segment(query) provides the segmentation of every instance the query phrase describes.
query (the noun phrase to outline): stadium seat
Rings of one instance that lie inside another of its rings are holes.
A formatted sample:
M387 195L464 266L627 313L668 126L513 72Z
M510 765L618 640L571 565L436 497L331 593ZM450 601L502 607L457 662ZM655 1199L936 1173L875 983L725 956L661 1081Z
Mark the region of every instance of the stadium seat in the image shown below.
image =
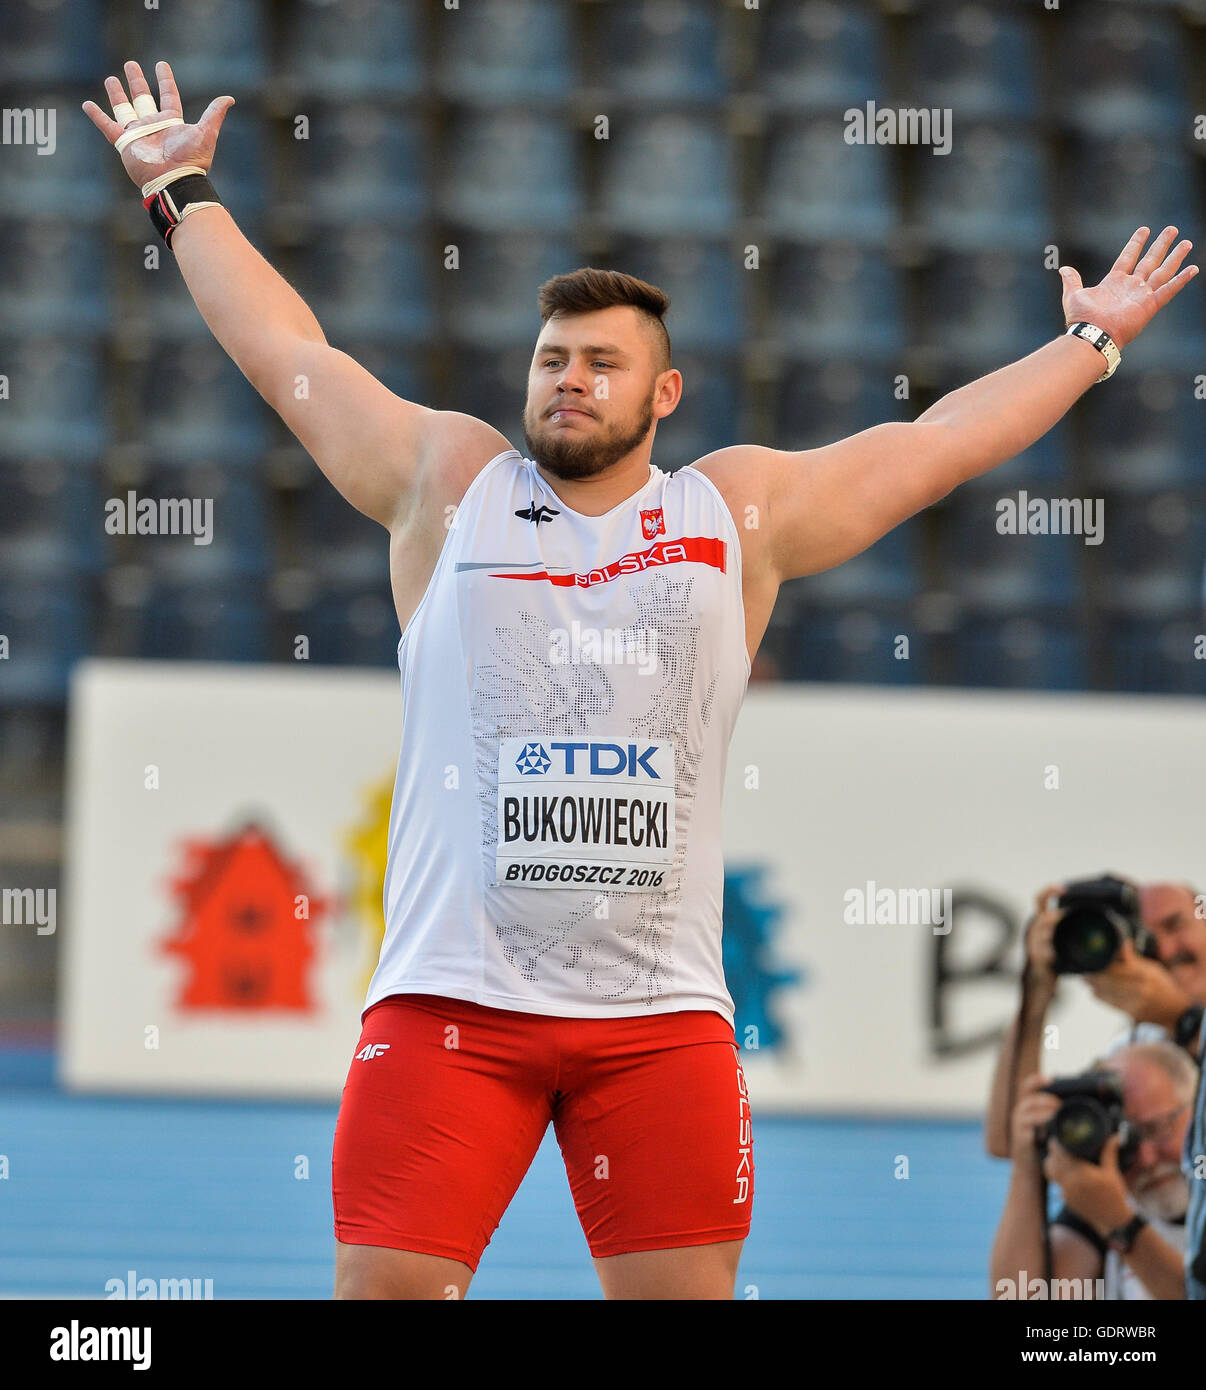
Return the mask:
M267 446L269 410L216 340L200 338L182 343L154 340L147 359L128 369L138 395L138 439L157 461L178 463L218 460L224 465L251 466ZM203 399L204 410L197 409Z
M968 494L957 491L931 511L942 586L985 613L1007 613L1043 605L1069 605L1075 601L1086 539L1083 535L1016 534L1016 515L1009 516L1013 531L998 529L1004 520L999 503L1014 503L1014 514L1020 505L1018 489L1002 488L999 498L984 489ZM1097 514L1081 515L1084 525L1097 519Z
M971 610L964 614L964 620L956 632L937 642L936 660L941 662L939 682L956 686L1062 690L1085 689L1089 684L1086 636L1074 613L1029 615L1024 610L1012 615L988 614Z
M1157 616L1140 619L1127 615L1111 613L1105 616L1102 647L1105 688L1136 693L1206 696L1206 661L1198 656L1201 635L1206 627L1200 616L1160 620Z
M918 341L937 372L943 375L959 373L964 383L1035 351L1063 329L1061 309L1062 284L1056 269L1045 269L1033 247L1028 253L988 250L964 254L935 254L920 273L921 301L925 308L918 325Z
M5 93L5 110L31 115L12 118L14 124L0 164L0 206L8 216L61 218L67 208L80 236L100 237L100 225L119 190L136 201L137 193L89 120L70 103L62 104L47 90L10 87Z
M282 146L280 218L294 228L315 224L346 227L365 219L387 220L399 226L411 226L429 211L428 169L431 164L431 136L426 117L365 102L335 103L313 104L307 110L308 128L293 124Z
M354 585L372 587L389 575L389 535L383 527L351 506L326 479L317 473L297 498L290 532L291 550L296 566L307 570L316 584L342 586Z
M528 373L535 340L535 327L528 337L502 349L481 349L459 344L449 360L449 371L440 377L431 397L426 403L434 408L460 411L484 420L502 433L518 451L525 452L522 423Z
M1187 73L1189 46L1175 14L1139 13L1133 5L1071 10L1055 36L1061 71L1078 73L1076 82L1056 88L1055 109L1062 122L1100 140L1146 132L1158 140L1180 123L1190 97Z
M881 29L874 7L862 0L809 0L793 5L766 6L758 47L759 90L775 112L825 112L862 104L871 93L887 90Z
M728 87L724 46L721 40L723 13L717 6L697 0L621 0L601 8L596 20L598 30L591 46L586 76L605 90L609 100L636 101L643 107L722 102Z
M413 343L428 338L435 329L434 292L439 261L425 228L400 233L390 222L357 220L354 224L332 228L327 236L312 239L295 254L293 282L320 322L329 340L354 336L366 341Z
M884 253L839 241L813 246L783 245L762 273L774 288L767 298L769 336L778 350L805 359L828 361L843 358L899 365L906 344L900 274Z
M50 576L39 578L23 574L21 582L0 584L0 632L8 638L8 658L0 663L0 687L5 705L61 703L65 698L70 670L76 659L86 651L89 639L91 598L89 588L76 577Z
M5 18L5 42L0 51L0 80L8 90L13 84L88 83L97 81L98 54L104 50L104 7L100 0L7 0Z
M919 9L915 23L910 25L901 106L951 108L957 123L986 120L1030 121L1041 111L1036 86L1038 51L1036 28L1028 16L980 3L961 3L927 12Z
M257 579L227 579L198 584L192 581L176 582L168 580L153 582L145 602L122 613L121 624L131 648L130 655L146 658L221 661L264 661L269 655L267 610L263 582Z
M134 486L110 488L114 500L123 505L115 511L118 519L127 529L124 537L118 532L108 546L111 554L146 566L156 580L194 584L201 590L213 583L269 574L273 566L273 544L267 491L261 479L245 472L233 473L219 463L181 466L158 465ZM133 491L136 509L139 502L156 502L155 525L179 527L176 531L129 535L129 495ZM158 505L169 501L186 504L184 508Z
M103 518L103 491L91 463L50 457L30 458L0 463L0 583L15 584L93 571L99 561Z
M913 406L894 398L892 377L883 371L868 369L856 362L838 360L822 365L788 356L778 361L778 381L774 396L774 438L751 441L790 451L824 446L884 422L913 417Z
M744 269L736 247L692 238L666 238L650 239L621 237L615 241L608 264L657 285L666 292L672 303L665 320L675 351L738 351L747 340L749 304L757 272Z
M734 195L735 176L734 151L731 138L712 114L690 115L661 113L630 123L617 123L608 141L598 141L600 204L596 215L612 231L645 236L708 236L728 233L737 211Z
M920 591L922 548L922 524L915 518L895 528L863 552L831 569L796 581L809 601L827 604L880 604L912 599Z
M396 668L400 633L387 577L383 575L377 582L325 584L313 599L297 609L278 613L274 620L278 644L288 649L297 634L309 637L309 660L316 664L343 664Z
M741 382L738 360L731 357L682 353L675 356L675 365L683 374L683 396L675 413L658 422L653 452L653 463L665 471L672 471L726 445L740 442L740 408Z
M1201 604L1203 565L1206 554L1206 519L1198 495L1176 490L1154 490L1148 493L1106 493L1103 499L1105 514L1105 541L1096 557L1095 592L1101 602L1115 610L1157 622L1167 615L1194 611Z
M574 132L563 122L550 120L526 110L511 109L486 115L458 112L448 130L440 162L441 180L438 202L443 216L484 232L524 230L547 234L549 228L566 227L578 213L583 195L574 150Z
M3 402L3 427L0 431L0 458L15 459L52 455L67 461L83 461L94 458L104 446L108 427L108 405L104 386L106 354L101 343L79 336L56 338L30 336L0 340L0 369L8 381L9 399Z
M280 73L281 87L293 98L318 96L325 100L407 99L420 95L425 79L420 11L416 6L389 0L346 0L336 5L327 0L301 0L285 27L285 44Z
M447 332L452 341L473 346L535 345L539 322L535 291L545 280L585 262L567 236L469 231L458 235L459 267L442 275Z
M161 5L147 21L154 26L145 33L145 40L152 43L155 52L167 54L184 102L186 118L194 120L216 95L231 94L238 100L260 87L268 72L268 59L265 29L266 9L258 0L192 0L186 5ZM154 91L153 57L144 62L144 72Z
M910 685L924 679L928 640L903 606L885 609L856 605L796 611L789 626L768 631L768 654L775 660L782 680L829 681L856 684ZM896 639L903 634L909 639L907 660L897 654L902 650Z
M1099 389L1090 390L1080 405L1086 443L1085 472L1087 485L1121 490L1176 487L1206 487L1206 461L1201 448L1201 402L1194 399L1189 374L1190 363L1183 363L1180 370L1141 372L1121 369Z
M105 237L80 234L79 228L64 217L19 219L8 217L0 230L0 240L10 253L0 257L0 323L12 334L48 333L66 336L98 333L110 325L115 310L110 278L111 248Z
M1078 265L1087 284L1103 276L1138 226L1146 218L1155 236L1165 225L1175 225L1191 237L1202 224L1199 169L1192 155L1184 146L1184 142L1128 132L1118 136L1079 135L1069 141L1059 182L1060 226L1070 245L1062 253L1065 259L1077 264L1070 251L1087 247L1099 264Z
M855 146L845 142L843 122L835 115L811 120L784 120L773 125L766 142L765 163L759 182L763 192L763 215L773 236L790 241L844 240L861 245L883 245L891 235L896 223L891 182L892 159L887 147L880 145Z
M931 247L967 252L1009 250L1035 258L1052 231L1047 148L1037 135L1018 132L1005 133L991 125L982 123L963 127L945 156L919 149L917 164L917 231Z
M434 37L439 58L435 76L436 91L447 100L468 105L521 103L530 108L567 97L574 87L573 10L558 0L494 0L488 5L465 5L458 10L438 10Z

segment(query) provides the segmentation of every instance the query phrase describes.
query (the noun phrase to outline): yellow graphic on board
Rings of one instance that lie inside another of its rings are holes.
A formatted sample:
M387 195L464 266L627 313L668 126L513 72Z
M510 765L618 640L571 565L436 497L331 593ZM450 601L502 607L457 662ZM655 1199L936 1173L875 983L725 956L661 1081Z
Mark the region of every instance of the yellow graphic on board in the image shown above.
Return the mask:
M385 930L383 900L387 855L389 819L393 787L392 774L368 787L363 794L364 814L358 825L345 837L345 846L350 856L352 869L352 884L348 899L352 916L362 941L365 957L370 963L363 978L362 989L366 990L379 958Z

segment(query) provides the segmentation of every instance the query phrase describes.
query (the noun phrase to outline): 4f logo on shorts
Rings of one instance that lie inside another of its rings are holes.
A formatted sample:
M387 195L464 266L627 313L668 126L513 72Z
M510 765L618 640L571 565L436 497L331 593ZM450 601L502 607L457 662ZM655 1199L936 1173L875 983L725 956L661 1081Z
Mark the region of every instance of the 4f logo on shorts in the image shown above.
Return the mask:
M370 1060L382 1054L390 1048L390 1044L366 1044L356 1055L356 1060Z
M663 515L663 508L648 510L640 510L643 537L647 540L653 540L657 535L666 533Z

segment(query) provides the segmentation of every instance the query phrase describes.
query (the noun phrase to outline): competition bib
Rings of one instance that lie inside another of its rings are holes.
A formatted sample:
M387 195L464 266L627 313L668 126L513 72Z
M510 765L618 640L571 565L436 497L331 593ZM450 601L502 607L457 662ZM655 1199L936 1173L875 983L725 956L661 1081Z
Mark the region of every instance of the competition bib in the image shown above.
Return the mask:
M497 793L498 829L495 885L649 892L666 887L674 852L675 820L675 772L673 743L643 739L512 738L500 740Z

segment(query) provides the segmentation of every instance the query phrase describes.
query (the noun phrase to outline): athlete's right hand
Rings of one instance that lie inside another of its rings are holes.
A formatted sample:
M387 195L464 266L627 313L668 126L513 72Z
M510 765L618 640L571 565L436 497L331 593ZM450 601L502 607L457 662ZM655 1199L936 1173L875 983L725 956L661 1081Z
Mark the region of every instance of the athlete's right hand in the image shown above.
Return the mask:
M140 187L174 168L191 165L208 171L214 156L217 137L226 114L236 101L231 95L214 98L196 124L174 125L127 144L121 154L122 163L131 179ZM183 117L181 101L169 64L161 61L156 66L159 88L159 113L120 124L91 101L84 102L82 109L112 145L123 132L156 122L166 116ZM129 96L118 78L109 76L104 83L110 104L116 110L120 103L132 103L138 95L151 95L149 86L138 63L129 61L124 64Z

